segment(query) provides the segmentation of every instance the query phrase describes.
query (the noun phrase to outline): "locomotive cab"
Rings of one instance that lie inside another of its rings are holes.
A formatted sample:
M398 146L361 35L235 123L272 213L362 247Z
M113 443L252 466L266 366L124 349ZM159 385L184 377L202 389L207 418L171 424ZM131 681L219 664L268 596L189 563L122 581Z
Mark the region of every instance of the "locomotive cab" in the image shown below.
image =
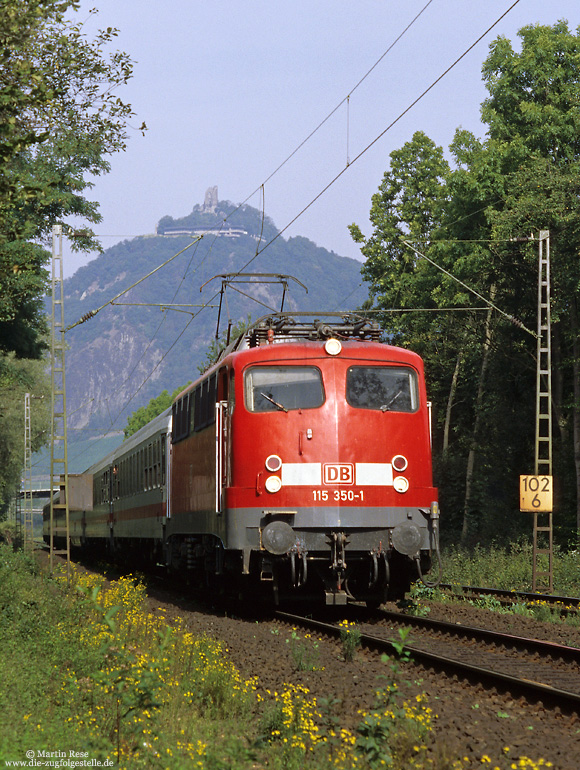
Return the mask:
M411 581L428 570L432 551L437 548L437 493L432 484L429 417L421 358L412 352L378 342L378 328L368 323L309 324L306 330L283 315L262 320L201 379L177 399L183 406L174 411L174 427L181 409L190 411L189 430L173 441L172 518L168 526L170 559L189 568L194 583L219 579L224 587L241 587L245 581L255 589L270 589L278 603L289 597L322 598L329 604L344 604L350 597L374 604L403 596Z

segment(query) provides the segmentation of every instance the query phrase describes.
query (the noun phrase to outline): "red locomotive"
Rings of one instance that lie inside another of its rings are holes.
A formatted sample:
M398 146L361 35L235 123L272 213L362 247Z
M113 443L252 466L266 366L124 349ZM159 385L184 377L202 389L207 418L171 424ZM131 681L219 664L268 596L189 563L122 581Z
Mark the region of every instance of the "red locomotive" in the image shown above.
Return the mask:
M210 590L239 593L269 592L278 603L292 597L325 598L327 604L344 604L350 596L376 606L387 598L401 598L413 580L428 570L433 550L438 552L438 507L431 466L430 423L422 360L415 353L379 342L379 326L356 315L323 314L324 321L314 320L314 314L280 314L260 319L222 355L216 364L178 396L172 408L126 441L113 453L87 471L93 485L93 510L71 510L72 544L89 546L107 542L112 550L163 561L172 572L185 575L190 583Z

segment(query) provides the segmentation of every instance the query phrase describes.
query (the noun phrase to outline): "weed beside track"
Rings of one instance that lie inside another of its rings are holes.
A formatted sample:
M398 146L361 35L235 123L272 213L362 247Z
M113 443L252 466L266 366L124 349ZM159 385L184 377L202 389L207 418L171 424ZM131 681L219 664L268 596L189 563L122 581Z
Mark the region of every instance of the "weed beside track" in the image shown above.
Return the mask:
M444 735L437 735L436 695L423 693L419 683L407 691L405 661L393 656L377 668L357 650L355 627L343 620L344 639L337 645L290 635L278 641L272 630L249 622L198 614L196 621L173 605L167 612L147 600L145 588L130 576L111 581L87 572L75 571L71 586L64 577L46 575L25 555L0 546L0 718L0 758L6 762L32 756L68 757L70 753L115 767L219 770L325 768L392 768L396 770L466 770L484 765L507 770L513 767L536 768L550 766L546 759L529 759L531 751L501 750L492 759L485 753L463 755L447 747ZM330 687L330 667L334 683L361 682L351 720L343 721L344 703ZM236 629L234 656L219 634L227 625Z

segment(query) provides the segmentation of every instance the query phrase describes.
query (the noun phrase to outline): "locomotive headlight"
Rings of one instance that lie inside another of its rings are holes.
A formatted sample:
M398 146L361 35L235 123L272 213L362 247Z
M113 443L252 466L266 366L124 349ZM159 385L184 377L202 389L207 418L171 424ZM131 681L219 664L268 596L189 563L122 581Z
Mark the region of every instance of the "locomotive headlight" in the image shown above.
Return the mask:
M408 465L408 462L405 456L397 455L393 457L391 462L393 469L399 473L401 473L405 471Z
M275 493L281 490L282 484L280 477L276 476L269 476L265 482L265 486L266 490L270 493Z
M394 488L397 492L402 493L406 492L409 488L409 483L407 479L403 476L399 476L393 479L393 484Z
M327 353L328 354L333 356L337 355L341 352L342 348L341 342L335 338L329 338L325 343L324 348Z
M268 471L272 473L279 471L282 466L282 460L277 454L273 454L268 456L265 462L265 466Z

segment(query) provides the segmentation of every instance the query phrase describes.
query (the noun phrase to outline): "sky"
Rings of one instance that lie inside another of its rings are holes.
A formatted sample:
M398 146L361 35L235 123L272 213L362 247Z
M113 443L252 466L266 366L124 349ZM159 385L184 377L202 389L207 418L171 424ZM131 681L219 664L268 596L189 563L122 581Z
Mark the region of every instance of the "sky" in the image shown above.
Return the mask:
M368 219L372 197L389 165L389 155L420 130L447 150L459 126L483 138L485 130L480 121L480 105L486 94L480 71L492 41L502 34L518 44L517 31L527 24L551 24L565 18L572 30L580 26L579 0L522 0L415 106L397 121L398 117L511 6L514 0L277 0L156 1L152 0L82 0L78 18L87 19L87 34L106 26L120 29L115 47L128 53L135 62L133 79L117 93L135 109L126 151L111 157L111 173L95 179L89 197L99 202L103 220L95 229L105 249L122 240L153 233L162 216L183 217L204 200L206 188L217 185L219 199L261 207L286 237L301 235L342 256L360 258L359 248L350 237L347 226L355 221L367 236L372 231ZM98 254L71 254L65 241L63 264L66 277ZM149 126L143 137L137 129L143 121ZM303 141L328 117L320 129L300 147ZM418 19L404 30L425 7ZM259 270L259 259L251 268Z

